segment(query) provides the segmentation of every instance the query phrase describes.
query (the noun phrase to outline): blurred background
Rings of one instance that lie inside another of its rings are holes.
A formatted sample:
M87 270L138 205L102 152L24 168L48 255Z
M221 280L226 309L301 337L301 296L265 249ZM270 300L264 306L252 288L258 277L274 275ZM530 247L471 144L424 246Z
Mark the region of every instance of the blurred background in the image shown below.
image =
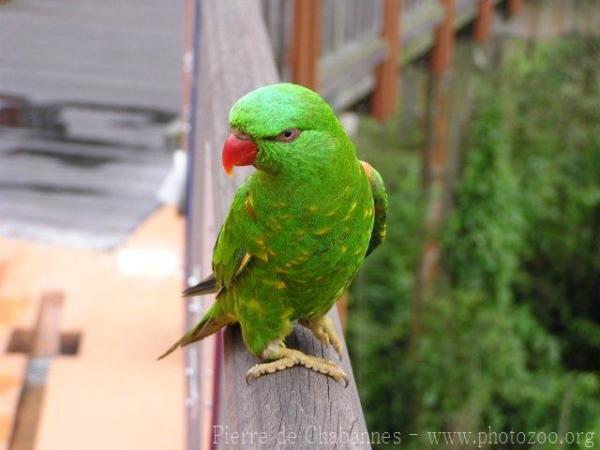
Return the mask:
M229 384L228 347L219 335L157 364L153 359L211 304L210 297L181 302L180 290L208 273L213 243L237 180L226 180L218 166L229 106L252 86L283 79L314 88L333 106L356 145L359 157L370 162L384 177L390 199L387 242L369 257L350 290L337 304L354 372L359 398L353 407L370 432L402 433L402 441L385 445L372 438L373 448L600 448L600 3L594 0L184 0L3 0L0 9L0 450L161 449L231 448L211 439L211 426L231 412L221 404ZM536 433L534 442L519 443L451 441L443 434L433 441L430 432L512 432ZM559 435L554 443L537 436ZM334 448L324 445L284 448Z

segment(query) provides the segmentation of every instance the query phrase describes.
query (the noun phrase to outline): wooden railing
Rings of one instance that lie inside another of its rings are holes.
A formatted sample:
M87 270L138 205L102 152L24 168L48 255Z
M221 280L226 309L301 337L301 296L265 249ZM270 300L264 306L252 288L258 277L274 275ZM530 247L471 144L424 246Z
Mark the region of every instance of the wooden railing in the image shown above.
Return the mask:
M378 89L375 69L390 58L390 46L384 37L386 0L264 0L262 8L269 36L273 45L276 64L282 79L295 81L318 90L336 109L341 110L364 98L371 92ZM397 38L401 45L394 48L400 54L392 56L400 65L416 59L432 48L435 42L435 33L443 18L443 0L391 0L399 3L398 25L394 27L398 32ZM457 29L466 25L477 17L481 4L489 1L487 0L454 0L456 17L452 25ZM306 37L318 36L317 50L313 46L308 50L294 41L299 39L306 43ZM319 20L304 20L299 17L309 17L317 13ZM315 58L313 65L307 58ZM494 5L500 0L489 0ZM302 52L302 58L297 57L297 52Z
M374 68L386 57L386 44L381 38L382 6L383 2L379 1L374 2L355 0L343 1L325 0L323 5L322 38L319 72L319 89L322 95L336 108L341 109L365 96L375 88Z
M237 327L225 329L222 351L218 339L213 386L202 362L210 361L211 341L188 348L186 359L186 373L188 377L188 449L206 448L208 442L219 448L280 448L285 440L289 448L333 448L336 443L317 445L321 436L339 436L340 441L354 435L354 443L337 442L337 448L369 448L365 423L347 351L343 352L342 366L351 379L347 388L324 376L302 368L295 368L261 378L247 385L244 374L257 360L246 350ZM225 176L220 165L220 149L229 132L228 111L237 99L254 88L279 81L277 71L258 0L200 1L199 30L196 34L197 76L191 92L190 125L188 140L191 162L187 231L187 276L196 279L210 272L210 258L217 231L224 219L236 188L248 172L240 170L234 179ZM287 343L310 354L336 359L330 348L326 349L308 332L297 328ZM190 302L189 323L196 320L203 305ZM214 394L212 413L204 406L212 390ZM330 314L341 334L339 319L334 308ZM207 415L211 415L211 427L202 426L200 421L206 423ZM234 433L247 437L245 441L233 439Z
M439 0L404 0L401 28L401 34L400 39L402 43L401 60L403 64L417 57L433 47L435 31L442 19L443 13Z

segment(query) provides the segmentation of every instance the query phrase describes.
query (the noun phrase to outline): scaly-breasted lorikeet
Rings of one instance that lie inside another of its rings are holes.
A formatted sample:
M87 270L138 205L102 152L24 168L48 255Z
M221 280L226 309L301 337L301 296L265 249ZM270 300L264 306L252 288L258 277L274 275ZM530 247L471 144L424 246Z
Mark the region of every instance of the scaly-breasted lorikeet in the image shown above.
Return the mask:
M217 292L215 302L200 322L171 347L162 357L179 347L199 340L230 324L239 323L246 347L263 362L248 370L247 379L254 378L299 364L347 383L347 376L336 363L284 347L284 339L292 332L295 321L309 328L321 342L332 345L339 355L342 346L326 314L343 293L355 276L363 260L385 238L387 198L382 178L370 165L357 159L354 147L329 105L315 92L295 84L275 84L256 89L236 102L230 112L231 134L224 145L222 159L225 170L230 173L234 166L252 165L257 169L238 189L225 222L220 231L213 253L213 275L183 293L188 296Z

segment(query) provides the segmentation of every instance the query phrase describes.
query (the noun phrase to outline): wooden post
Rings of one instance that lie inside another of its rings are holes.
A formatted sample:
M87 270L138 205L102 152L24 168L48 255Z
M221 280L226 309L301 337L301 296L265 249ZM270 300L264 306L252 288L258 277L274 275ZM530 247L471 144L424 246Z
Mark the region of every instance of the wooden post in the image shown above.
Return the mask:
M180 148L188 150L188 139L191 120L192 106L191 102L192 96L191 94L193 81L194 57L194 30L195 25L194 20L195 16L196 0L185 0L184 6L185 8L185 14L183 26L183 32L184 38L183 47L182 82L182 106L181 119L184 125L181 141L179 142Z
M322 7L321 0L295 0L294 5L293 30L292 53L291 57L292 77L293 82L310 88L314 90L318 90L319 84L319 62L321 43L321 29Z
M518 13L522 10L523 6L523 0L508 0L507 9L508 7L508 12L509 16L512 16Z
M210 373L212 362L212 352L215 344L214 339L210 338L194 346L188 346L184 351L183 367L185 384L185 450L196 450L209 448L208 439L201 439L209 433L212 420L212 391L214 379ZM199 120L198 115L206 113L204 111L198 112L197 95L199 80L198 58L201 53L200 48L202 27L201 20L202 16L201 12L202 4L200 0L185 0L184 28L182 113L183 129L181 146L187 151L189 179L193 177L194 159L198 143L195 132L195 123ZM205 299L191 298L183 300L185 330L189 329L197 322L208 307L205 303ZM201 252L201 243L193 248L186 246L184 252L185 278L183 288L187 288L191 278L204 275L204 273L196 273L197 265L204 262L196 252ZM189 216L195 214L198 206L190 202L188 185L185 208L187 216L185 234L189 236L191 223Z
M338 313L342 327L345 333L347 326L348 303L348 292L346 291L339 299L336 304Z
M400 48L400 29L401 13L403 5L403 0L385 0L383 11L382 25L383 25L381 34L387 45L387 55L384 61L376 67L375 75L376 79L376 85L372 101L372 113L375 118L381 122L388 120L394 113L397 101L398 77L398 64Z
M439 261L439 244L437 236L443 222L447 187L448 154L449 140L450 85L451 81L449 76L434 76L430 79L429 132L429 144L425 155L424 180L424 193L428 201L428 205L425 226L426 240L419 278L421 286L427 291L437 277Z
M482 43L488 40L491 32L493 18L494 4L492 0L479 0L478 5L478 13L474 25L474 37L475 41Z
M455 0L439 0L444 9L444 17L442 23L436 28L434 47L432 51L430 68L431 74L430 80L428 122L428 142L424 157L423 182L424 197L428 203L425 227L425 241L418 270L411 313L411 324L413 340L421 334L421 312L424 300L430 292L439 272L440 246L438 235L444 221L448 190L448 156L450 135L449 131L451 87L450 69L455 45L454 19L455 15Z
M33 332L25 381L22 391L10 446L10 450L30 450L34 448L44 397L46 376L53 357L60 353L60 321L63 298L62 293L46 293L42 298L35 328Z
M441 23L437 28L435 32L434 45L432 52L430 68L433 75L439 77L445 74L450 66L455 40L454 26L455 16L455 0L439 0L444 12L444 17Z

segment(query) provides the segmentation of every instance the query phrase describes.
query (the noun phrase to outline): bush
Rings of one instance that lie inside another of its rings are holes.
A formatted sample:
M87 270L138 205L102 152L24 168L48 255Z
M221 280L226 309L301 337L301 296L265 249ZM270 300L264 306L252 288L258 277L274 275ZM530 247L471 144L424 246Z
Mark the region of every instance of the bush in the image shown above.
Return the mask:
M597 72L600 67L600 42L575 39L539 47L533 54L514 56L494 76L479 77L464 171L455 193L455 207L442 238L444 275L435 294L424 302L422 335L411 343L408 317L413 294L415 269L420 254L423 219L419 181L419 136L400 144L394 125L382 128L365 119L356 143L385 178L390 196L388 242L368 259L352 290L349 341L369 427L373 431L401 431L405 434L447 430L462 431L492 430L501 431L597 431L600 423L600 309L596 305L600 289L600 102ZM403 448L428 448L424 439L403 440Z

